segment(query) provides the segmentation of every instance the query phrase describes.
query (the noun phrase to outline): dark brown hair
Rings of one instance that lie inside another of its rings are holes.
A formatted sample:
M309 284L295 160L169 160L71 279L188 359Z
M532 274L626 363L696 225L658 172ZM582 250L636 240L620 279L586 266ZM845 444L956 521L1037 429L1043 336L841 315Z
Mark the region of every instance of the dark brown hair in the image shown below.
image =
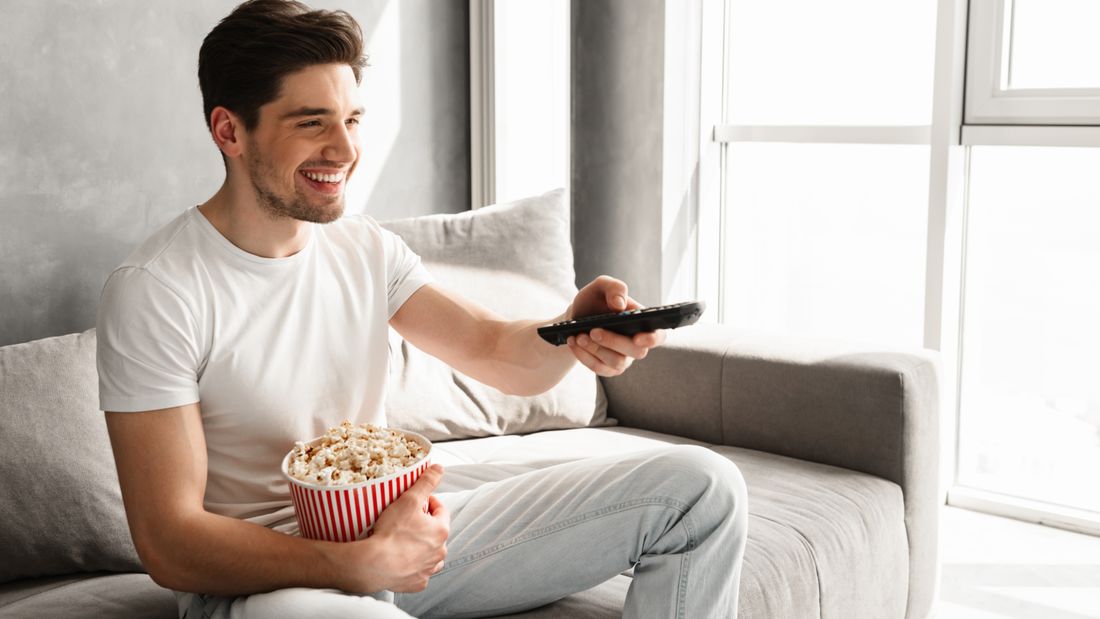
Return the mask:
M238 6L205 36L199 54L198 73L206 123L209 129L211 112L215 106L223 106L240 116L247 130L254 130L259 120L259 108L279 97L283 77L310 66L321 64L346 64L351 66L358 84L367 61L363 51L362 30L353 17L345 11L312 10L303 3L292 0L248 0Z

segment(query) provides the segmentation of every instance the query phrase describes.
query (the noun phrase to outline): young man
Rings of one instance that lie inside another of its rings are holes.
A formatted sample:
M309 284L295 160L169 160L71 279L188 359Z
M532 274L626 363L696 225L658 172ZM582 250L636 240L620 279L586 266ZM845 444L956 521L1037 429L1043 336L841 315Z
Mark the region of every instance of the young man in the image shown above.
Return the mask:
M706 449L685 447L554 467L461 493L432 495L444 472L436 465L382 514L370 538L350 543L321 542L297 537L290 499L277 465L293 441L316 435L344 420L384 424L383 393L387 369L386 327L467 374L510 394L537 394L556 384L578 360L600 376L616 376L664 340L662 332L625 336L599 330L559 348L547 345L534 330L549 319L510 322L434 284L409 247L367 217L344 217L344 187L360 156L356 127L363 112L357 92L364 61L360 28L346 12L311 11L297 2L258 0L242 4L207 36L200 52L199 73L208 128L226 163L226 181L209 201L190 209L148 239L110 276L103 291L98 322L100 391L131 531L139 556L155 581L178 592L181 617L356 616L360 617L475 616L512 612L548 603L635 567L626 616L727 617L734 616L746 525L745 488L736 466ZM637 307L621 281L603 276L584 287L558 319Z

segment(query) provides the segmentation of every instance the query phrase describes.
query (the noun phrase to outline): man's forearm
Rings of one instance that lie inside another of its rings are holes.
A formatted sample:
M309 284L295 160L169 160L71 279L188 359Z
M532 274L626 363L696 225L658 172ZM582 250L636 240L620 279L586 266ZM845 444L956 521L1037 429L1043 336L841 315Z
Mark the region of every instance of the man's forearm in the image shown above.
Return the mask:
M160 538L143 554L142 559L151 576L159 585L175 590L227 596L242 595L291 587L332 588L343 589L347 574L342 569L340 555L345 549L338 543L317 541L284 534L250 522L203 512L180 522L159 533ZM369 540L355 544L370 544Z
M545 392L560 382L576 363L576 359L567 346L555 346L542 339L537 333L538 327L565 319L565 314L551 320L526 320L507 322L500 324L493 358L495 362L493 373L496 379L492 383L503 391L516 395L535 395Z

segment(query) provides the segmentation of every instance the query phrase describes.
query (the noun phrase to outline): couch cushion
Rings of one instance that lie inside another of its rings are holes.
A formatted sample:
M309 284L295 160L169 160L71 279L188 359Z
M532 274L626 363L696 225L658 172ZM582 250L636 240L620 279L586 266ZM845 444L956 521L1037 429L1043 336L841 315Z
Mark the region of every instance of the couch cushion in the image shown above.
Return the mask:
M440 284L508 318L546 318L548 323L566 309L576 293L568 212L564 190L556 190L539 196L456 214L435 215L385 222L380 225L400 235L422 259ZM538 430L607 425L606 402L596 376L579 364L555 388L535 397L509 396L468 377L412 346L390 330L391 370L386 406L389 425L414 430L434 440L533 432Z
M0 616L9 618L92 617L99 619L126 619L138 617L146 619L174 619L178 614L175 596L172 592L155 584L148 575L139 573L119 574L93 573L27 580L0 585Z
M708 445L737 464L746 481L749 499L749 531L742 575L739 617L904 616L908 585L908 544L904 525L902 494L897 484L866 474L747 449ZM481 484L569 460L599 454L624 453L672 444L708 444L629 427L573 429L522 436L500 436L436 444L435 459L447 468L440 490L457 491L474 488Z
M0 487L0 544L5 559L0 564L0 582L26 577L86 571L141 571L128 529L103 414L97 408L97 385L94 331L88 331L0 348L0 446L5 460L4 479Z

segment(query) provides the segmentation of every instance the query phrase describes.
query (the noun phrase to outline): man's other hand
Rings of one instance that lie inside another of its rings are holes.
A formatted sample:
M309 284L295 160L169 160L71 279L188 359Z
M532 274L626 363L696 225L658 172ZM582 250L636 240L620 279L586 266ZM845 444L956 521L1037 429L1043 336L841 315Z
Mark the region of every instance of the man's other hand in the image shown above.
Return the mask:
M597 328L588 333L569 337L567 343L576 358L584 365L600 376L617 376L630 367L634 359L643 359L650 349L662 345L667 337L664 330L640 333L630 336L623 335L601 328ZM565 316L570 320L586 316L638 309L642 306L629 297L627 284L610 276L600 276L579 291Z
M383 510L373 528L369 538L351 543L361 546L365 551L352 553L356 560L347 569L358 578L353 577L355 592L376 592L384 589L396 592L417 592L425 589L431 576L443 568L450 525L450 514L441 502L431 494L439 484L443 475L443 466L435 464L425 470L414 484Z

